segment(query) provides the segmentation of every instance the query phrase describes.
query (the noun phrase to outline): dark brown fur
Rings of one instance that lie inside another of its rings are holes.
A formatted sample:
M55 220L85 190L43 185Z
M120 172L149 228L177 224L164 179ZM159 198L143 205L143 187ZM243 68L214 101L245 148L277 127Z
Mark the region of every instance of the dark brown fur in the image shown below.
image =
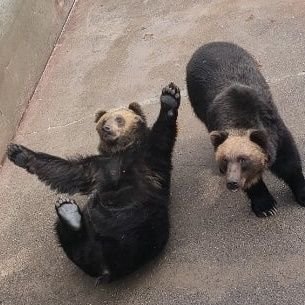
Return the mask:
M302 170L300 157L292 135L281 118L273 101L271 92L253 57L246 51L233 43L221 42L213 42L199 48L192 57L187 66L187 87L190 100L195 113L205 124L211 135L211 140L215 148L216 156L220 163L220 168L227 176L227 186L231 189L243 188L251 201L252 208L257 216L269 216L274 214L276 210L276 201L267 189L262 177L263 171L267 168L289 185L299 205L305 206L305 181Z
M87 157L65 159L47 154L33 151L21 145L11 144L8 148L8 156L11 161L35 175L43 182L58 192L72 194L79 193L89 195L87 204L81 210L74 201L68 198L58 199L56 206L58 217L56 224L56 231L60 244L68 257L85 272L92 276L98 277L98 282L109 282L120 278L134 271L158 255L167 242L169 233L168 204L170 196L170 186L172 163L172 153L177 133L176 124L180 102L179 88L172 83L163 90L160 99L161 107L158 118L151 129L147 127L144 115L139 105L133 103L127 108L117 109L113 111L99 111L96 116L97 130L100 136L99 154Z

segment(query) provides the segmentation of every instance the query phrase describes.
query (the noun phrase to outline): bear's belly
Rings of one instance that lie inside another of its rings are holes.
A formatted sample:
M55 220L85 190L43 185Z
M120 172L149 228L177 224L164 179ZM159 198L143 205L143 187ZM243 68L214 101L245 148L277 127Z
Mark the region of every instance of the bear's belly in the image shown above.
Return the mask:
M99 195L101 201L103 205L116 206L120 206L128 204L128 202L133 201L133 197L136 192L134 186L130 185L124 185L126 186L121 186L117 188L114 188L108 191L101 192Z

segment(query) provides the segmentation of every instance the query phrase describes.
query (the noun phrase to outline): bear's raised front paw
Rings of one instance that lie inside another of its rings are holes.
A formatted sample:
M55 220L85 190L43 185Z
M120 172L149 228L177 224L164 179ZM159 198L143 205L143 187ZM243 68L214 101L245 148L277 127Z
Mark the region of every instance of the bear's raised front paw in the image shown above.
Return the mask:
M8 145L7 150L7 155L10 161L12 161L16 165L25 169L29 160L30 155L30 151L25 147L21 145L11 143L11 144Z
M174 112L174 110L176 110L179 108L180 104L181 95L180 94L180 89L174 83L170 83L170 84L162 89L161 99L160 97L162 107L164 107L167 111L169 116L173 116Z
M76 200L71 199L67 197L60 196L56 202L55 205L56 211L60 220L64 222L68 225L74 230L76 231L80 229L81 227L81 213L79 208L75 201Z
M276 202L273 198L265 198L261 199L257 199L251 202L253 212L255 213L257 217L267 217L275 215L277 213Z

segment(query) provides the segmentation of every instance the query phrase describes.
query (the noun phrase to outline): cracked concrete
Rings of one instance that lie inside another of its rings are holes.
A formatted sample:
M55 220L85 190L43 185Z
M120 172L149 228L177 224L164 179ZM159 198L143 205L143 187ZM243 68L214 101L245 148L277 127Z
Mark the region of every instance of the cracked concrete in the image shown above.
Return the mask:
M96 109L118 107L134 101L142 103L151 124L159 111L158 99L162 86L173 80L184 90L179 119L179 134L174 156L171 214L171 237L165 253L157 260L123 281L107 286L94 288L94 280L85 275L70 263L56 243L53 231L55 194L26 172L5 161L0 174L0 206L1 210L0 239L0 304L108 304L121 305L145 304L263 305L267 304L286 305L299 305L305 303L305 235L304 230L305 210L295 203L287 187L271 175L266 174L266 183L278 202L278 215L268 219L259 219L254 216L244 195L228 193L217 171L209 138L203 126L195 117L186 97L185 84L185 66L193 51L203 43L215 40L233 41L245 47L257 58L264 74L269 81L278 109L295 137L303 162L305 158L304 128L305 124L304 89L305 1L261 0L151 1L147 0L99 1L78 1L45 71L14 141L38 150L62 156L78 153L95 153L98 138L94 129L93 116ZM75 199L82 204L86 199L80 196Z
M27 133L19 133L18 136L26 136L40 133L49 132L50 130L57 129L65 128L66 127L77 124L86 120L90 118L91 119L94 121L94 114L93 114L86 116L79 119L75 120L71 122L69 122L63 125L48 126L48 128L43 130L38 131L34 131Z

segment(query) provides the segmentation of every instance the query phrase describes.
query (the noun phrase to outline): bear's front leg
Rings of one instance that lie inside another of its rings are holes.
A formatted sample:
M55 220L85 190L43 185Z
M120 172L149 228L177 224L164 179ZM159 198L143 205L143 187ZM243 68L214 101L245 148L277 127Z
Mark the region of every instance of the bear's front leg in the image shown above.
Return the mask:
M179 88L174 83L170 83L169 85L163 88L160 98L161 109L157 120L154 124L149 134L148 141L148 146L146 154L146 160L152 170L162 177L166 187L169 184L170 176L170 171L172 167L171 163L172 153L177 134L177 124L176 124L181 97Z
M276 202L272 195L271 195L262 179L255 184L245 191L251 201L251 206L253 211L256 215L258 217L266 217L270 216L275 215L277 210L276 207Z
M85 158L79 158L67 160L47 154L33 151L21 145L13 144L9 144L7 151L7 157L16 165L25 169L30 173L35 175L47 185L61 193L65 193L74 194L79 192L84 194L88 194L95 188L96 184L95 174L97 170L102 169L104 164L103 163L98 156L94 156Z

